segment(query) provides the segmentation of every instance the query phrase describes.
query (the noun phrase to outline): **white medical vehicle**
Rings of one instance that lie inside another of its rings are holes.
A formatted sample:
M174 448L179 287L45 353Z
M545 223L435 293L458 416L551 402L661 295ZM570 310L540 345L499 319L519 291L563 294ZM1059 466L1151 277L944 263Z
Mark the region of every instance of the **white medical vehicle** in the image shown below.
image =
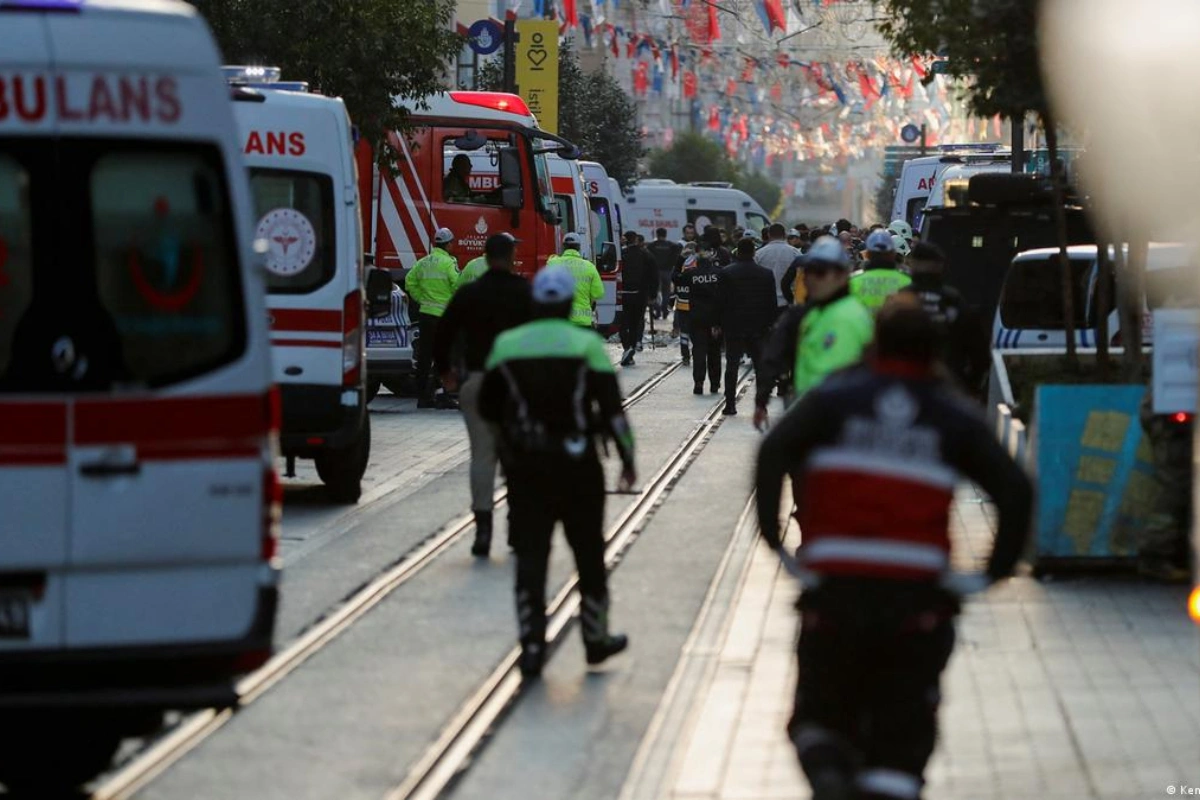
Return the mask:
M682 240L684 224L694 224L699 235L709 224L731 231L738 226L756 233L770 224L767 214L749 195L728 185L721 186L682 184L663 179L644 179L631 188L624 197L625 228L635 230L652 242L657 228L666 228L668 238L675 241Z
M254 208L239 138L212 35L193 7L182 2L0 0L0 510L0 781L11 791L79 783L106 767L123 736L155 729L165 709L227 705L235 701L232 678L261 666L271 654L277 597L280 488L274 465L279 412L272 386L265 272L252 247Z

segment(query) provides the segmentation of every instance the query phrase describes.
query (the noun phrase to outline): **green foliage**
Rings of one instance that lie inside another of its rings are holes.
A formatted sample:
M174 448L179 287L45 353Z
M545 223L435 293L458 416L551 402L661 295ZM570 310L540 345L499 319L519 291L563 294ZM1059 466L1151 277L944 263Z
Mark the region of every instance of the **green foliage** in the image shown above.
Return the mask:
M343 98L351 116L369 142L380 141L386 131L407 126L407 111L392 105L394 96L421 98L445 88L446 68L461 50L463 39L452 31L455 0L424 0L418 3L404 3L387 0L300 0L271 6L269 10L253 0L191 0L212 26L227 63L280 66L286 80L305 80L322 93Z
M1022 117L1025 112L1034 112L1045 120L1048 105L1038 61L1037 18L1038 0L882 0L884 15L879 27L897 54L903 56L940 53L948 57L946 75L966 79L967 96L973 111L980 116Z
M626 188L636 178L639 160L644 153L635 104L623 91L615 79L603 72L586 74L581 70L572 40L567 39L559 49L559 135L579 146L585 159L599 161L610 175ZM477 74L477 87L483 90L500 91L503 87L502 59L496 58L484 63Z
M752 197L773 217L781 210L782 188L767 176L759 172L745 173L726 153L719 143L703 134L688 132L676 136L671 147L654 151L650 155L647 176L653 178L665 178L681 183L701 181L728 181Z
M727 155L722 147L714 140L700 133L687 132L676 136L670 148L653 151L649 157L647 177L671 179L679 183L698 181L722 181L735 182L741 177L739 168Z

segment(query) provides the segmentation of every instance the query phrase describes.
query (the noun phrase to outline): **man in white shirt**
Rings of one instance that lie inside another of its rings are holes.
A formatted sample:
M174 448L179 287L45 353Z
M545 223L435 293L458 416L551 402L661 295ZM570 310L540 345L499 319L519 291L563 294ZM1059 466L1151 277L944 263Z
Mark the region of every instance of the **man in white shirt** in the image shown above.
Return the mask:
M787 230L782 224L776 223L770 226L768 230L769 241L756 252L754 259L757 264L768 269L773 273L775 285L777 313L787 306L788 302L783 293L781 283L785 273L801 252L786 242Z

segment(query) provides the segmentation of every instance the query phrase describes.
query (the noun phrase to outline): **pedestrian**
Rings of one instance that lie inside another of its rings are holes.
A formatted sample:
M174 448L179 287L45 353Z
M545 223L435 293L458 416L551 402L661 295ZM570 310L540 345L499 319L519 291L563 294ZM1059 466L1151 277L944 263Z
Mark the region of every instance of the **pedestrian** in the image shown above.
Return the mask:
M1186 583L1191 576L1188 535L1191 527L1193 499L1193 416L1189 414L1154 414L1152 389L1147 389L1140 411L1140 422L1151 448L1154 480L1158 489L1149 517L1137 536L1137 567L1140 576L1166 583Z
M670 312L671 306L671 276L678 265L683 247L679 243L667 240L667 229L660 227L655 230L655 240L646 246L657 268L657 278L659 285L659 301L655 310L656 318L665 320Z
M893 235L883 231L875 231L868 237L867 248L867 261L863 269L853 274L850 279L850 292L873 315L880 309L886 299L911 283L911 277L897 269L897 255Z
M457 260L451 253L455 240L453 233L443 226L435 232L430 253L416 262L404 278L404 289L409 298L418 304L418 337L415 343L416 355L416 380L419 393L418 408L454 408L454 405L444 393L439 391L437 378L431 373L433 350L438 324L458 285L459 273Z
M801 303L789 306L778 317L765 338L759 367L756 369L754 427L761 431L765 431L770 422L768 408L772 392L777 390L786 409L796 400L793 377L803 319L808 310L807 304Z
M768 241L755 254L754 261L759 265L768 269L772 274L778 314L790 303L783 290L783 280L789 268L793 265L800 253L787 242L788 233L782 224L776 223L767 228Z
M623 465L619 487L626 492L636 483L633 435L622 408L619 385L600 336L568 322L575 294L574 279L564 266L548 266L535 276L532 289L534 321L500 334L488 359L481 400L482 415L500 428L501 458L508 484L509 524L516 553L516 603L521 649L520 670L528 680L541 674L546 644L545 588L552 533L560 520L575 558L581 597L581 628L588 664L597 664L627 648L627 637L608 630L609 595L604 557L605 480L597 439L614 441Z
M598 270L592 262L582 257L580 250L585 237L575 232L569 232L563 238L563 249L561 254L550 258L547 265L562 266L570 272L574 280L575 297L570 316L570 322L585 328L592 328L594 319L593 312L596 303L604 297L603 283Z
M458 289L441 319L434 344L434 363L448 392L458 390L470 446L470 490L476 529L472 555L485 558L489 553L493 530L493 506L497 461L496 434L481 414L480 399L486 359L500 333L532 320L532 305L529 282L513 272L516 239L509 234L501 233L488 237L484 246L485 272L476 280ZM460 342L465 374L460 386L451 354Z
M849 293L849 260L837 239L826 235L815 242L803 261L803 279L807 295L807 310L802 320L793 373L793 386L796 397L801 397L831 374L860 360L873 335L872 315Z
M636 246L637 233L627 232L627 242L632 241L634 246L626 246L621 283L622 312L620 334L623 355L620 364L625 367L634 366L637 349L643 335L648 304L656 297L659 291L659 274L655 263L642 248Z
M720 268L717 263L717 254L711 243L717 238L706 233L706 240L699 252L695 267L689 272L680 272L677 277L688 283L690 306L688 323L692 354L694 394L702 396L704 380L707 374L711 394L718 394L721 386L721 359L720 310L718 284Z
M691 340L690 305L691 273L695 270L698 260L694 242L689 242L684 248L680 264L672 276L672 284L676 299L674 321L679 329L681 360L684 366L691 364Z
M990 372L991 356L988 330L982 319L966 305L960 293L944 283L945 255L937 245L927 242L918 242L911 251L908 262L912 283L900 291L915 295L937 325L941 334L940 359L965 392L978 398L982 396L984 385Z
M727 236L724 230L714 225L709 225L705 230L702 243L709 253L716 267L723 267L732 262L732 253L724 246Z
M691 243L695 243L697 240L696 228L692 223L686 223L682 229L682 240L681 244Z
M738 373L743 355L749 355L758 381L764 339L777 315L775 278L771 271L755 262L755 245L752 239L743 239L737 246L734 261L718 273L718 296L720 308L720 325L726 351L724 415L736 415Z
M792 228L787 230L786 240L788 245L792 247L798 251L801 243L802 235L801 231L797 228Z
M1030 530L1032 503L1031 482L998 441L976 410L933 374L932 364L937 346L937 328L912 298L897 298L880 311L873 359L833 377L804 396L765 437L758 456L756 482L758 518L764 540L805 583L798 605L801 617L795 706L787 729L816 800L916 800L922 792L924 771L935 746L941 674L952 651L961 596L1011 576ZM978 484L990 496L998 513L997 535L984 573L952 574L949 520L958 477ZM783 548L779 516L782 479L790 473L798 502L796 516L804 535L796 563Z

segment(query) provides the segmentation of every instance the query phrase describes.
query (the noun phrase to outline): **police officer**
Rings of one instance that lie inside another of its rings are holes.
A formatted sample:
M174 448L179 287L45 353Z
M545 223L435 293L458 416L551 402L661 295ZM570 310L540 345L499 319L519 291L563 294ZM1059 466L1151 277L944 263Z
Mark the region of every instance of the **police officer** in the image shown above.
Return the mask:
M733 263L718 272L718 289L722 334L726 348L725 393L724 415L736 415L737 376L743 355L750 355L755 369L756 381L764 380L760 370L763 341L776 316L776 303L775 278L771 270L755 262L755 241L744 237L737 245Z
M495 435L490 425L483 419L480 409L480 396L486 359L498 334L531 320L532 310L529 281L512 272L516 240L508 232L490 236L484 246L485 271L478 280L458 289L440 321L434 343L434 361L443 384L448 391L456 391L458 380L451 354L460 339L466 376L461 385L460 399L470 445L470 487L476 530L472 554L479 557L488 556L493 532L493 501L497 462Z
M579 574L582 631L588 664L597 664L627 647L627 637L609 632L603 529L605 484L596 440L613 440L622 461L621 487L626 491L636 482L633 435L623 411L617 379L600 336L567 322L575 295L574 279L565 267L549 266L536 275L533 283L534 321L500 334L487 361L481 404L483 415L500 428L501 456L508 482L509 524L517 555L516 602L522 652L520 667L526 679L540 675L545 655L545 585L552 532L561 519Z
M987 329L978 315L967 307L958 291L944 282L945 255L937 245L927 242L917 242L907 259L913 282L901 292L915 295L937 325L942 336L941 359L949 371L969 394L980 396L989 371L991 358Z
M621 290L622 310L620 336L623 354L620 364L627 367L635 365L634 357L643 335L647 306L658 293L659 285L657 270L654 263L636 243L637 234L631 231L626 233L626 240L630 243L624 250Z
M707 373L711 394L718 394L721 386L721 352L719 292L717 287L719 268L716 262L718 255L710 236L706 236L693 270L677 272L675 276L677 285L681 283L688 287L690 306L688 323L693 354L694 395L702 395L705 376Z
M924 770L935 745L940 676L952 651L959 594L981 588L1012 574L1031 525L1032 489L1028 478L998 442L976 410L935 377L932 367L938 344L937 328L911 297L891 301L879 314L875 354L870 361L832 377L805 395L764 439L757 465L757 507L762 536L792 570L803 576L796 698L789 733L816 800L915 800L920 796ZM951 545L948 521L959 475L979 485L993 500L999 514L997 536L984 574L949 575ZM797 517L804 534L797 565L783 549L779 517L782 478L790 472L799 488Z
M691 273L696 267L698 260L695 248L695 241L685 243L679 264L672 275L672 285L676 298L676 304L674 320L676 326L679 330L681 358L683 365L691 364L691 344L690 305Z
M911 283L911 278L897 268L897 253L892 234L880 229L871 233L866 243L867 261L865 267L850 278L850 291L873 316L888 297Z
M444 226L435 232L434 243L430 253L416 262L405 277L404 288L408 296L419 305L419 336L416 342L416 377L419 392L418 408L440 407L450 408L454 406L443 393L435 400L437 380L431 373L433 349L438 323L457 287L459 279L458 261L450 252L454 243L454 234Z
M667 238L667 228L660 227L655 230L655 240L645 247L657 267L657 279L659 283L657 317L665 320L671 308L671 276L681 260L682 245Z
M803 276L808 302L800 327L793 377L794 392L798 398L823 381L830 373L848 366L860 360L873 335L872 315L849 292L849 260L839 241L831 236L823 236L815 242L803 262Z
M582 327L591 328L593 324L593 306L604 297L603 283L598 270L593 263L582 257L579 250L584 239L580 233L570 232L563 237L563 253L548 260L547 266L554 265L564 267L573 277L575 289L575 297L569 318L571 322Z

